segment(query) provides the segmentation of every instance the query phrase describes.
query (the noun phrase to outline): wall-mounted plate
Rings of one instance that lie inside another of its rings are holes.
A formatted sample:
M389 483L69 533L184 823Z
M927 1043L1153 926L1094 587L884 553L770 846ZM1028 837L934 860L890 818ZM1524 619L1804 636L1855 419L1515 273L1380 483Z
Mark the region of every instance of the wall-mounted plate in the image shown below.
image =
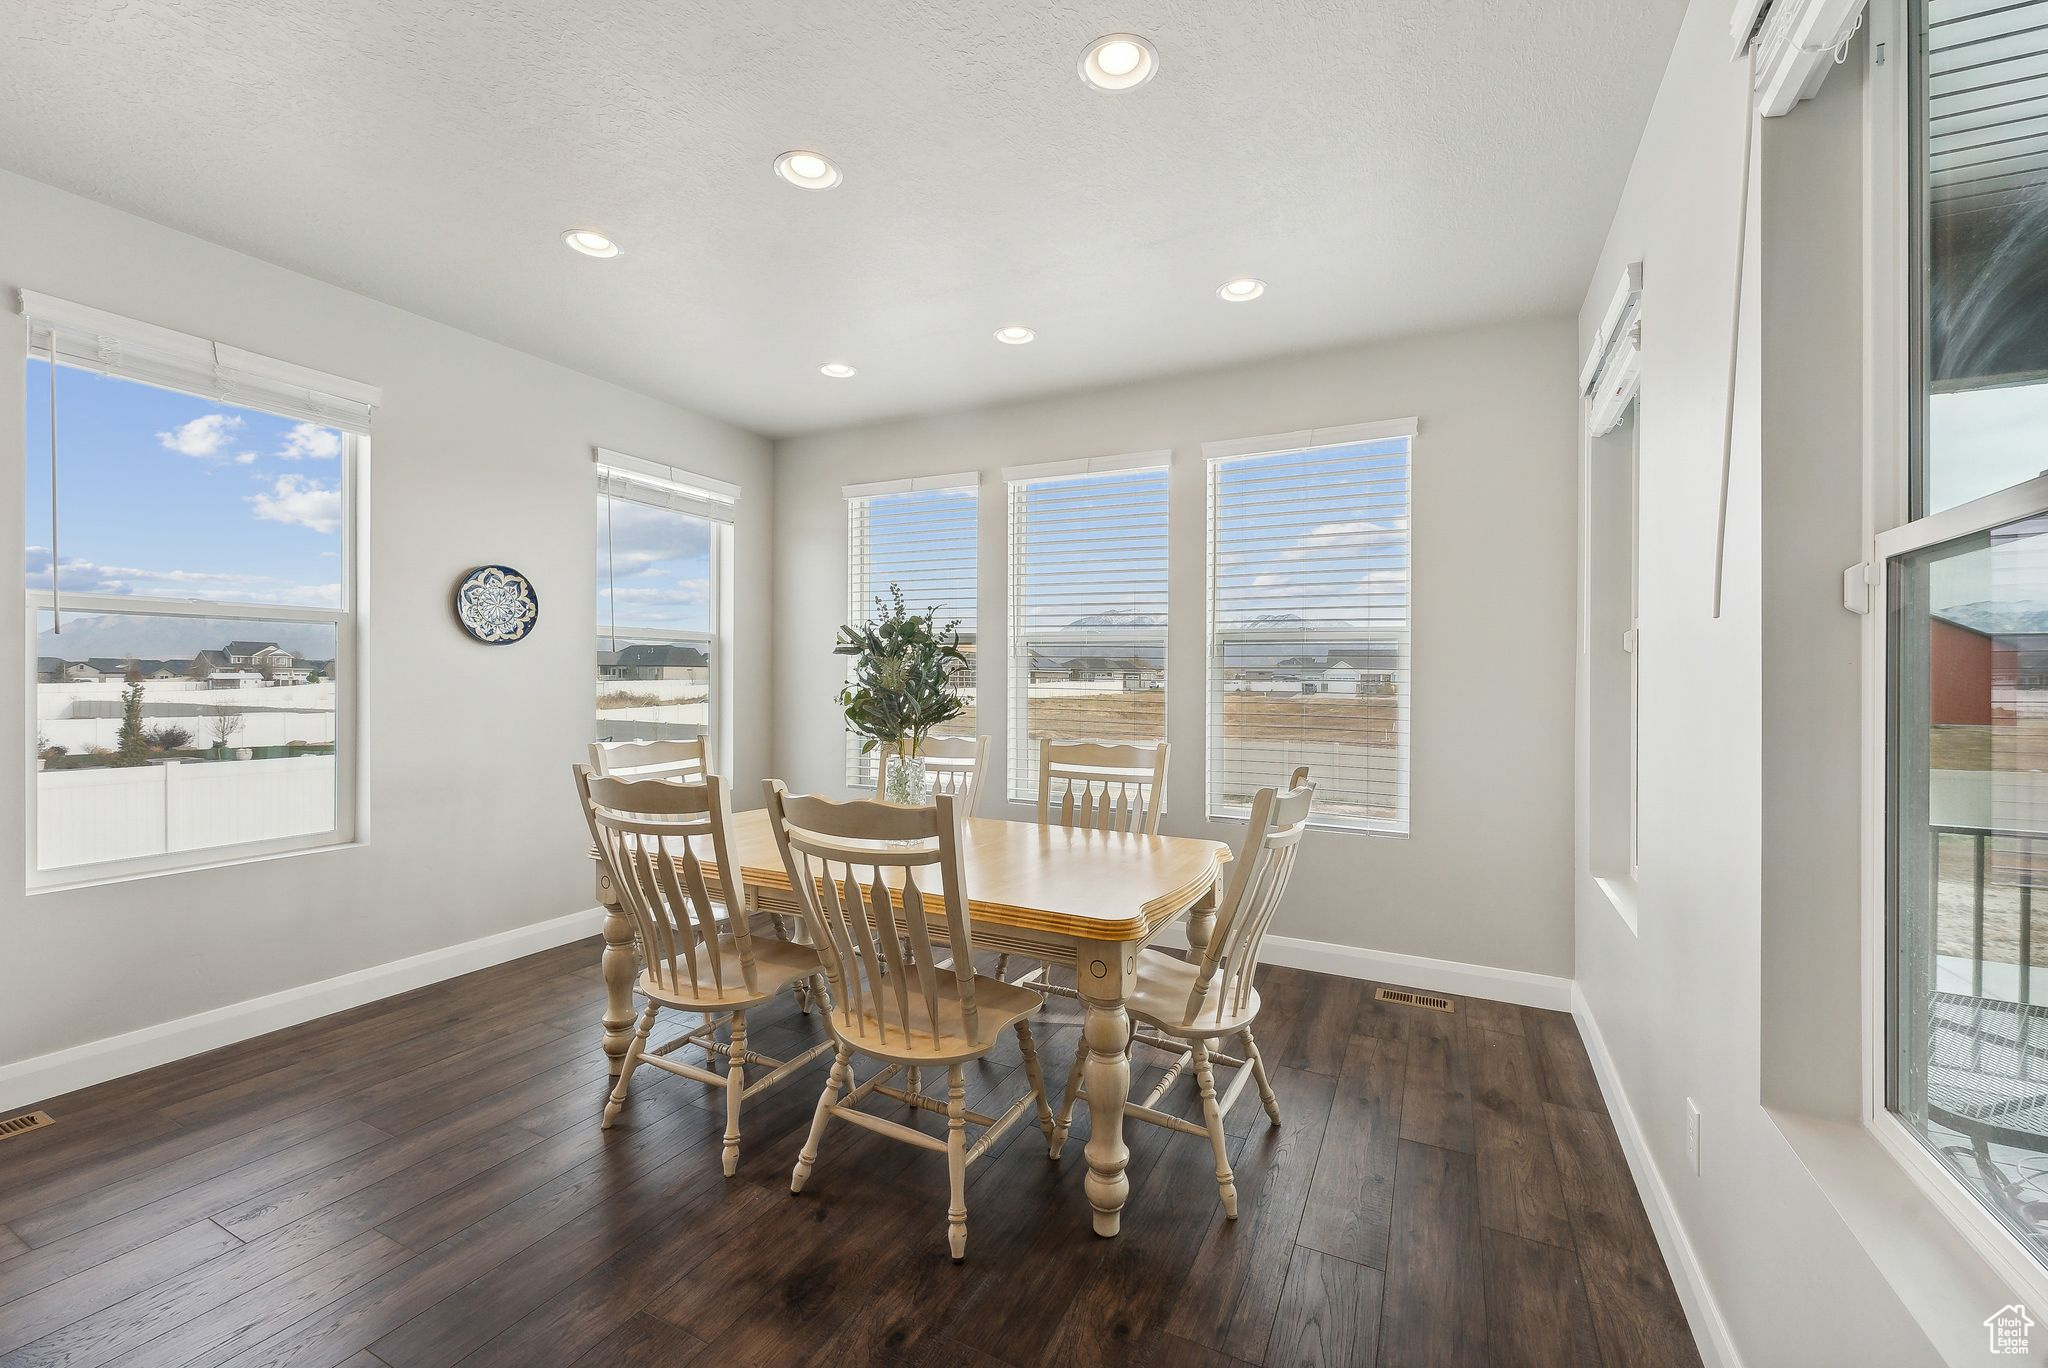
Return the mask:
M512 644L528 636L538 621L538 594L525 576L505 565L482 565L468 572L455 591L455 612L462 626L473 638L490 645Z

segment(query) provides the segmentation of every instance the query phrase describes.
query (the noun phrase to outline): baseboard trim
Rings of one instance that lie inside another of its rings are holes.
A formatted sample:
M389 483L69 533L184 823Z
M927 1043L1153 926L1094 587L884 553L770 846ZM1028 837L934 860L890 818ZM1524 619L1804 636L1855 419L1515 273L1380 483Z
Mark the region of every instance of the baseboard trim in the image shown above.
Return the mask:
M1610 1115L1663 1256L1689 1320L1700 1355L1708 1368L1744 1368L1734 1340L1709 1284L1619 1078L1619 1074L1583 992L1572 983L1569 1008L1583 1040Z
M226 1045L597 934L602 927L602 910L594 907L582 911L72 1047L0 1066L0 1113Z
M1269 935L1262 941L1262 962L1424 990L1484 998L1559 1011L1570 1011L1573 984L1569 979L1525 971L1397 953L1298 938ZM1154 943L1178 949L1186 948L1184 927L1177 923L1161 932Z

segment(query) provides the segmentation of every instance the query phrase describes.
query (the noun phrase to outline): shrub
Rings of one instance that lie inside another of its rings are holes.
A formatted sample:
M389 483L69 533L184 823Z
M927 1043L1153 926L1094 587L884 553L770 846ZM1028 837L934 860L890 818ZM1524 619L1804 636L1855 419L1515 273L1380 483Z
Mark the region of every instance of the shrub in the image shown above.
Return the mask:
M193 734L189 729L174 725L161 725L145 730L144 739L151 748L161 753L185 749L193 742Z

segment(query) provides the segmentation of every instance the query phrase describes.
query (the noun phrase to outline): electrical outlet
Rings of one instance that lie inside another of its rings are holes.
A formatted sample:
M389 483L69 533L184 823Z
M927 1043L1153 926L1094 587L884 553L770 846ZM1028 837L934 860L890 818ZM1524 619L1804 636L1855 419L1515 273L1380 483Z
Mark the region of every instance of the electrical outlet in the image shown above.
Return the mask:
M1701 1115L1698 1105L1689 1097L1686 1101L1686 1158L1693 1174L1698 1177L1702 1171L1701 1156Z

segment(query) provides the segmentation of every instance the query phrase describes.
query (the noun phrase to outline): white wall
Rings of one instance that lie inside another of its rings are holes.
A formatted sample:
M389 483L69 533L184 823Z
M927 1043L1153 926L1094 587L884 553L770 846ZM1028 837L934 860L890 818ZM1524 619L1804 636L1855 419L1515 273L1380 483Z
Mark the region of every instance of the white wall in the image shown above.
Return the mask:
M1743 124L1743 68L1729 60L1725 2L1692 3L1578 321L1585 347L1626 262L1644 262L1643 381L1640 415L1641 619L1640 870L1633 931L1587 871L1587 669L1581 661L1576 906L1577 987L1622 1092L1613 1110L1639 1130L1651 1169L1638 1172L1654 1209L1666 1201L1700 1274L1687 1308L1710 1344L1721 1333L1750 1367L1816 1364L1913 1365L1974 1360L2001 1289L1978 1283L1931 1333L1872 1255L1877 1248L1846 1187L1825 1187L1790 1135L1859 1139L1857 618L1841 609L1841 569L1859 558L1861 427L1862 41L1811 104L1760 127L1749 231L1753 261L1744 302L1722 615L1712 616L1712 581ZM1908 1205L1899 1171L1862 1139L1863 1208L1898 1213ZM1924 1270L1951 1256L1957 1241L1934 1225L1914 1240ZM1702 1110L1701 1173L1686 1161L1685 1101Z
M748 795L768 768L768 709L746 704L764 693L769 664L771 454L764 439L33 182L0 173L0 351L25 354L12 291L26 287L382 386L373 439L362 686L369 821L361 845L108 886L24 895L24 783L0 786L0 925L0 1065L561 916L595 902L567 771L590 736L595 587L592 446L601 444L738 483L735 783ZM511 562L534 577L543 605L536 635L516 647L482 647L459 632L448 605L459 572L481 562ZM27 704L22 597L0 593L0 716L20 718ZM0 363L0 452L9 471L23 468L23 367ZM20 566L24 522L19 478L0 480L0 562ZM0 726L0 774L28 774L22 726ZM421 677L450 681L436 704L420 706L410 685Z
M845 483L980 470L979 684L991 724L1005 715L1006 498L1002 466L1172 448L1168 737L1173 747L1165 831L1238 840L1242 826L1202 820L1206 497L1201 442L1415 415L1422 423L1413 461L1414 572L1412 836L1402 839L1317 831L1308 838L1275 934L1550 975L1572 972L1569 869L1574 375L1568 319L1502 325L788 440L778 445L775 766L794 787L839 791L843 784L843 738L833 696L843 671L829 651L846 606ZM984 726L999 738L982 812L998 816L1004 785L1000 726Z

